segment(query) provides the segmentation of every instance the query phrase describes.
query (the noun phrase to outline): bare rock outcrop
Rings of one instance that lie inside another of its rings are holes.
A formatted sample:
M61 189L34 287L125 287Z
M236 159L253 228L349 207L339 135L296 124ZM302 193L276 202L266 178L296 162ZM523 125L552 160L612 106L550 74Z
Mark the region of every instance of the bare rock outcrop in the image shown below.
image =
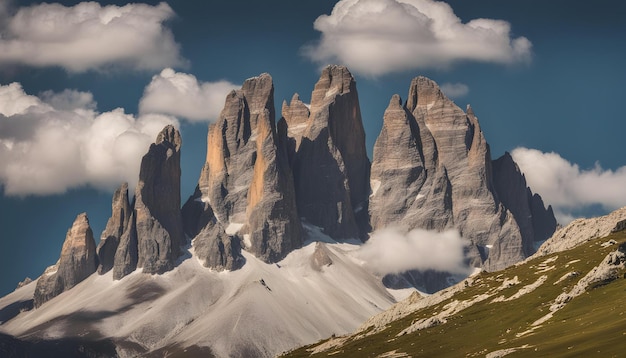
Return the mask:
M99 274L103 274L111 270L114 265L115 255L121 238L129 224L132 211L128 196L128 184L124 183L113 193L112 204L112 214L108 221L104 230L101 235L100 242L97 248L97 252L99 260L99 264L97 270Z
M222 230L229 236L246 237L249 245L245 248L266 262L275 262L281 259L288 253L302 244L301 224L297 214L292 173L286 151L279 143L275 120L273 80L269 74L263 74L245 81L241 89L228 94L218 121L210 126L208 137L207 159L202 171L196 192L183 207L185 218L185 231L191 238L202 234L199 242L206 242L208 233L215 235L211 242L225 242ZM238 245L233 245L231 260L237 259ZM204 247L215 248L213 244ZM213 267L210 259L208 266Z
M324 267L331 266L333 262L331 255L332 255L330 251L323 242L317 242L315 245L315 249L313 253L310 258L310 263L312 268L317 271L322 271Z
M584 242L601 237L608 236L620 222L626 220L626 206L604 216L586 219L580 218L573 221L564 227L560 228L545 242L539 248L534 256L541 256L570 249Z
M303 116L305 112L300 105L297 115L293 114L293 103L283 115L288 127L288 134L298 143L293 166L298 214L309 222L322 228L326 234L336 239L357 238L364 239L369 231L368 213L369 179L370 164L365 147L365 133L363 128L355 80L345 66L329 66L323 69L321 76L313 90L308 121L300 137L299 129L303 126Z
M235 235L233 236L226 234L225 230L221 224L214 219L206 225L195 238L193 242L194 251L197 256L202 262L204 266L218 271L229 270L235 270L243 266L245 260L241 254L241 241L239 237Z
M34 303L35 307L39 307L45 302L70 289L95 272L98 266L96 251L96 247L92 231L86 213L82 213L77 216L72 226L68 231L64 242L59 260L56 264L47 268L38 281L36 287L34 295Z

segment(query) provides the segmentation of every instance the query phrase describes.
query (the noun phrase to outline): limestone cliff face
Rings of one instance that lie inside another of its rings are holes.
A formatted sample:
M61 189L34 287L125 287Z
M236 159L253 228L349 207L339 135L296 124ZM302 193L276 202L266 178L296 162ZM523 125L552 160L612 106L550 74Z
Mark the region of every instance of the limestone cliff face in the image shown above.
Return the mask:
M297 202L299 215L311 223L323 228L326 234L337 239L353 238L358 237L364 239L369 229L367 209L369 192L369 176L370 164L365 147L365 135L362 122L355 79L344 66L328 66L323 70L320 78L313 90L308 121L300 137L300 131L303 124L302 116L304 111L300 110L296 121L290 110L283 114L288 127L288 134L298 143L293 166Z
M136 189L134 210L138 244L138 267L143 268L143 272L150 273L162 273L173 268L175 261L181 253L180 248L185 241L180 210L180 150L182 142L179 132L172 126L167 126L159 134L155 143L151 145L147 153L142 159L138 184Z
M519 226L523 237L526 238L532 238L532 240L524 240L524 250L527 256L534 253L533 242L538 242L546 240L553 234L557 227L557 223L551 207L545 208L542 198L537 194L533 194L532 190L528 187L525 178L509 153L508 152L493 162L494 178L495 188L499 198L506 208L510 210Z
M480 265L489 270L498 270L523 259L532 253L535 239L532 209L525 181L514 162L505 158L492 164L489 147L482 132L477 118L470 107L464 112L443 94L435 82L422 76L412 80L406 105L402 106L400 98L394 95L385 114L383 127L375 145L371 179L370 215L373 229L377 229L390 225L401 225L408 228L422 228L440 230L452 227L458 229L463 237L470 240L471 246L468 251L469 261L476 266ZM546 223L544 231L551 231ZM550 214L541 214L542 219ZM497 168L495 176L493 165Z
M76 285L95 272L98 266L94 237L86 214L82 213L77 216L72 226L68 231L64 242L59 260L55 265L48 268L46 270L37 283L34 295L34 304L37 308L47 301L63 292L68 290Z
M112 269L114 279L120 279L139 268L146 273L163 273L172 269L181 253L181 248L186 242L183 230L183 225L180 207L180 151L182 143L180 132L170 125L163 129L142 159L138 184L135 190L135 195L132 206L128 199L128 189L125 183L114 193L112 215L107 224L99 249L101 264L99 270L103 273Z
M228 236L246 238L247 249L266 262L274 262L280 260L288 253L302 244L301 227L296 208L292 174L285 148L280 146L276 128L272 77L266 73L245 81L241 90L233 91L227 96L224 108L217 122L211 125L208 136L208 146L206 162L202 171L196 192L187 202L183 208L186 218L185 231L194 238L201 233L204 241L209 233L217 237L219 241L224 242L221 231L214 228L204 230L216 220Z
M236 235L227 235L224 228L217 220L212 220L197 234L193 242L194 251L205 267L211 268L219 271L228 270L235 270L243 266L245 260L241 254L241 239Z
M130 216L129 223L124 232L120 238L119 244L115 253L113 269L113 277L115 280L119 280L137 269L138 259L138 244L136 223L134 211Z
M398 224L410 229L418 228L443 230L453 224L451 188L445 167L439 165L436 145L430 132L425 125L420 126L415 117L402 105L401 98L394 94L384 115L383 127L374 147L374 159L372 164L370 205L371 225L374 230L393 224ZM426 149L423 143L427 144Z
M100 242L97 248L97 252L99 260L98 273L103 274L113 269L115 256L120 240L130 221L132 210L128 196L128 184L124 183L113 193L112 206L112 214L108 221L104 230L101 235Z

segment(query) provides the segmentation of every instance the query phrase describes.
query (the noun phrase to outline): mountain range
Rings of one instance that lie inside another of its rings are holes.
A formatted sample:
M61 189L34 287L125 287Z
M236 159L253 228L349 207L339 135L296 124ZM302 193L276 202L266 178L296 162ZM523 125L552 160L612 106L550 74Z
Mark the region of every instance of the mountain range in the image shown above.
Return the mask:
M180 192L180 154L183 142L179 131L171 125L163 129L142 159L138 183L132 196L125 182L113 194L111 215L97 245L86 213L79 214L67 234L58 262L38 277L0 300L0 352L9 357L39 354L97 356L270 356L338 334L348 334L367 320L418 289L431 294L459 281L459 272L438 268L428 269L418 265L389 272L372 268L360 253L372 234L392 228L401 236L420 230L430 234L455 231L464 242L461 280L473 270L491 272L507 268L533 255L537 246L552 236L557 226L552 210L528 187L523 174L508 153L494 160L473 108L460 109L430 78L418 77L411 81L406 99L394 94L384 114L382 129L374 147L372 162L367 155L356 81L345 66L324 67L307 105L296 93L289 103L283 102L281 118L276 121L273 80L268 73L246 80L240 90L229 92L218 120L209 126L207 154L194 194L182 204Z

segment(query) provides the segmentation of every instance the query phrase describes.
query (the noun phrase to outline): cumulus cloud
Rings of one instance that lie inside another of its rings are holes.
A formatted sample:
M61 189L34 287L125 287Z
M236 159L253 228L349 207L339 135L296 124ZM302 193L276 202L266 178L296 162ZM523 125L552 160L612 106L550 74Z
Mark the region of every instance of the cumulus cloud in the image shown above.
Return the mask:
M511 154L525 176L528 184L534 192L539 193L547 204L552 205L560 223L565 225L575 217L574 213L590 207L600 205L606 210L614 210L626 205L626 193L624 189L626 181L626 165L615 170L605 170L598 164L589 169L582 169L576 164L570 162L553 152L545 153L538 150L521 147L513 150Z
M373 232L369 240L358 250L358 256L377 272L381 274L400 273L410 270L435 270L444 272L468 274L470 269L465 263L464 250L467 243L460 235L458 231L452 230L441 232L429 231L421 229L416 229L408 232L398 227L390 227Z
M471 61L509 64L530 61L532 43L525 37L511 38L511 25L506 21L480 18L464 23L454 13L452 8L445 2L430 0L341 0L335 6L330 15L322 15L315 20L314 28L322 34L318 43L304 48L304 53L314 61L323 64L330 62L341 62L353 70L367 75L376 76L392 72L421 68L444 68L460 61Z
M130 4L123 6L108 5L102 6L96 2L81 2L74 6L67 7L57 3L49 4L45 3L20 8L11 16L5 11L0 11L0 23L4 24L3 32L0 38L0 64L22 64L36 67L59 66L71 72L82 72L92 69L105 69L113 67L119 67L143 70L160 69L167 66L183 66L186 62L179 53L179 46L175 41L172 32L165 23L176 15L170 6L164 3L153 6L145 4Z
M163 127L168 124L179 125L174 117L162 115L144 115L137 117L126 113L119 108L109 112L97 113L92 93L67 90L60 93L44 92L40 97L26 94L19 83L0 86L0 181L7 195L18 195L63 193L68 189L87 185L103 189L112 189L125 180L134 186L138 179L140 160Z
M211 121L217 119L224 104L227 94L231 91L240 87L227 81L209 82L200 82L194 75L177 72L170 68L165 68L160 74L153 76L151 83L146 87L139 106L141 113L163 113L185 118L191 121Z
M445 83L440 86L441 91L447 96L451 98L458 98L466 96L469 92L469 88L466 84L460 83Z

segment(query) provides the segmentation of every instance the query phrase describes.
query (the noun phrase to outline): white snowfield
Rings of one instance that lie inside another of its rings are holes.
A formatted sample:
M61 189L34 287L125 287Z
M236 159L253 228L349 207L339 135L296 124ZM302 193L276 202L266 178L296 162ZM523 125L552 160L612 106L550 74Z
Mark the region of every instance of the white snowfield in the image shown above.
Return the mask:
M37 309L24 312L0 326L1 331L18 337L33 334L51 339L92 334L137 343L149 351L175 344L185 347L195 345L210 347L216 356L270 356L329 337L352 332L370 317L395 304L394 294L404 298L412 292L391 292L382 285L381 278L368 271L361 261L353 256L359 245L343 243L333 243L313 227L306 230L320 241L325 241L333 263L317 271L310 264L315 248L315 241L290 254L278 264L266 264L244 251L246 263L242 269L231 272L216 272L203 267L193 254L187 258L174 270L162 275L145 275L138 271L118 281L114 281L110 272L102 276L94 274L70 290L49 301ZM34 282L0 299L0 307L32 297L36 283ZM134 356L138 352L119 348L119 356Z

